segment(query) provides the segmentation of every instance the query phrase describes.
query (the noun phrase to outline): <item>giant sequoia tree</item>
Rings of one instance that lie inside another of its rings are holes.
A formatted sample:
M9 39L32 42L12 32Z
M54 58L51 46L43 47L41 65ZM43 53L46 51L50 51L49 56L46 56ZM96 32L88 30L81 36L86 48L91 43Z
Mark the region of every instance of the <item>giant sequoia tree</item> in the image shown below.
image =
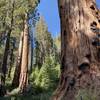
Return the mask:
M21 62L22 56L23 42L23 33L25 32L21 32L21 34L19 46L18 53L16 66L14 76L12 83L13 88L14 87L18 87L19 83L20 72L21 68Z
M59 0L59 9L61 24L61 75L59 85L53 96L52 100L76 100L75 97L81 88L82 89L86 89L92 88L92 89L96 88L100 91L100 48L100 13L96 6L96 4L95 0ZM99 100L100 98L100 96L99 95L97 100Z
M33 22L32 17L34 20L33 15L35 11L35 7L36 8L39 2L39 0L25 0L27 1L21 0L17 0L16 3L17 7L16 5L16 9L15 13L16 12L20 19L19 23L20 22L21 22L20 25L22 25L18 28L22 27L21 28L23 32L23 33L20 40L19 51L18 56L17 63L14 76L12 84L12 86L16 86L15 87L19 86L22 91L25 90L25 89L27 85L26 79L27 81L28 79L27 80L28 76L27 78L28 66L28 52L29 54L28 50L29 46L28 48L29 42L29 21L30 19L32 23L32 20ZM23 24L23 19L25 20ZM27 18L24 16L27 15Z
M26 88L26 87L28 84L28 54L29 46L28 48L29 43L28 39L29 39L28 24L27 22L28 20L27 15L25 18L25 22L24 33L23 38L24 36L23 41L23 46L22 51L23 49L22 56L21 69L20 78L19 87L22 93Z

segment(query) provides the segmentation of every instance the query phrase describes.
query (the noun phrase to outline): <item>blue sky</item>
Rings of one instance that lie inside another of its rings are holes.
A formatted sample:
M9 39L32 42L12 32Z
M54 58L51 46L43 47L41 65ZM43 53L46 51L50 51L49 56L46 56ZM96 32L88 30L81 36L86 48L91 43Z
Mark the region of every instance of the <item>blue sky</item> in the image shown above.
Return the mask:
M40 13L44 18L48 26L48 30L51 32L53 37L59 36L58 35L60 32L60 23L58 10L57 1L59 0L41 0L41 3L40 3L38 8ZM100 9L100 0L96 0L98 6Z
M97 4L100 10L100 0L96 0Z

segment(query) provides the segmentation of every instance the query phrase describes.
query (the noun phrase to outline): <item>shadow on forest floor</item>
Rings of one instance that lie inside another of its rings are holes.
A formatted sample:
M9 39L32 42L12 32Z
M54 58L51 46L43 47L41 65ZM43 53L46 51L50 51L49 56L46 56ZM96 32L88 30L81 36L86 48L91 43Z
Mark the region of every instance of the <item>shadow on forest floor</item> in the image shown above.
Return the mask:
M33 95L29 93L30 94L22 95L18 95L18 94L11 96L6 96L1 98L0 96L0 100L49 100L51 93L49 94L50 93L44 94L46 93L42 94L44 93L37 95Z
M11 91L7 93L7 95L5 95L4 97L0 97L0 100L49 100L49 98L51 97L52 94L52 91L50 91L48 92L48 91L43 90L42 88L38 87L37 88L31 87L30 91L28 91L27 93L24 94L24 95L20 93L19 93L19 89L17 88L17 89L14 89L12 90L12 87L8 85L7 88L9 88L9 90L6 91ZM11 90L12 90L12 91Z

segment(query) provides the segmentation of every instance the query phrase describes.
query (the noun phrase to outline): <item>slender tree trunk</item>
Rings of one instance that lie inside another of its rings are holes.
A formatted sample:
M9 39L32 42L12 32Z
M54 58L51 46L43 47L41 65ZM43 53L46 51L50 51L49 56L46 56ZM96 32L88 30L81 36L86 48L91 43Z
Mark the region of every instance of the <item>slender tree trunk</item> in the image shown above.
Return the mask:
M14 53L13 55L14 50L14 46L10 51L10 59L9 57L10 61L10 65L9 63L10 67L9 65L8 76L8 78L11 78L11 72L13 65L14 61L13 60Z
M31 39L31 43L30 46L31 44L30 50L31 48L30 52L31 51L30 64L30 75L32 73L33 61L33 39Z
M2 69L0 70L2 70L1 74L0 87L0 96L4 96L6 93L5 82L7 69L7 60L9 52L9 48L10 36L10 31L7 35L6 43L5 48L3 59L2 65Z
M33 45L32 41L34 40L30 39L29 48L29 66L28 71L30 75L32 73L33 61ZM31 36L30 38L32 38Z
M19 85L19 81L21 69L22 55L23 48L23 44L24 32L21 32L21 34L19 46L18 53L16 66L14 74L14 77L12 83L13 88L14 87L18 87Z
M25 92L26 90L26 88L28 84L28 50L29 52L28 48L29 50L28 44L29 46L29 36L28 27L27 16L25 22L24 36L23 43L23 47L22 60L21 68L20 79L19 87L21 91L21 92Z
M3 84L4 86L5 82L6 75L7 69L7 60L9 52L9 46L10 38L10 34L11 30L7 35L6 43L5 48L3 59L2 66L2 71L1 80L1 84Z
M84 89L97 88L99 92L100 90L100 57L98 56L100 53L100 49L99 51L100 45L100 36L99 38L100 32L100 13L96 6L95 0L59 0L59 8L61 24L61 75L59 85L52 98L52 100L76 100L76 95L78 94L79 90ZM100 96L98 94L98 99L96 100L100 100Z

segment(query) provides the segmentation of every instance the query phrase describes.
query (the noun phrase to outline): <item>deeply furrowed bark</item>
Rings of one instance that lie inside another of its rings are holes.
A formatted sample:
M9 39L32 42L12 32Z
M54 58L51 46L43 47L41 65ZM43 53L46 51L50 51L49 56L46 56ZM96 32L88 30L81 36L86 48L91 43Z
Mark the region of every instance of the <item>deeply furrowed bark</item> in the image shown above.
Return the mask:
M61 24L61 75L59 85L52 98L50 99L53 100L76 100L76 96L80 89L88 89L92 87L90 86L97 87L100 92L100 55L100 42L99 38L100 30L100 12L97 8L95 2L95 0L59 0L59 9ZM100 99L100 95L99 98L98 100Z
M28 29L27 18L26 16L25 24L24 33L23 46L22 60L21 68L20 79L19 87L21 92L25 92L28 84L28 54L29 50L27 49L29 49L28 44L29 46L29 34Z

